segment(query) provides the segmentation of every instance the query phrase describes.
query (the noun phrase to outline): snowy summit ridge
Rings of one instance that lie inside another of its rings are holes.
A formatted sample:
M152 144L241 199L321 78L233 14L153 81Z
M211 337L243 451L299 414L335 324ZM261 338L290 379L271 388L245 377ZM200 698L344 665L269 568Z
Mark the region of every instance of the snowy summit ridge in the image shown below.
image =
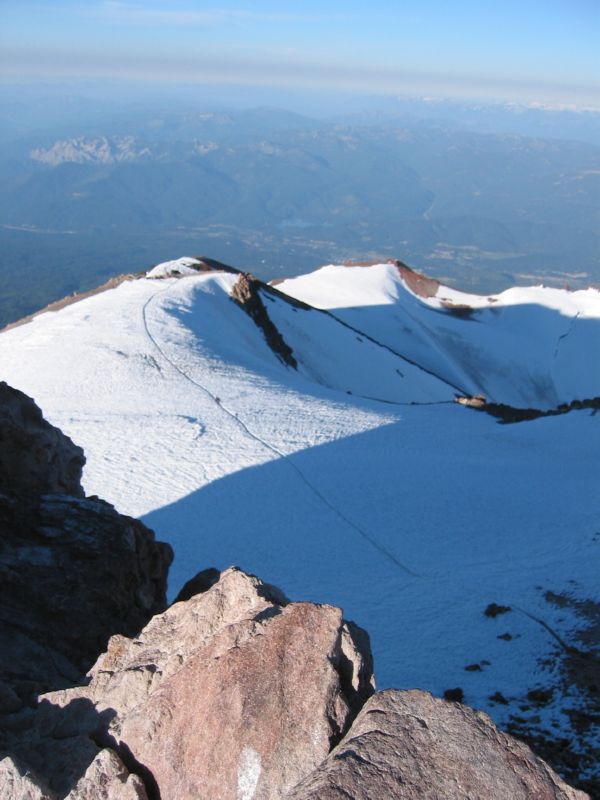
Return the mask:
M460 686L467 703L488 712L500 726L522 726L529 735L565 737L585 765L598 738L574 722L590 705L584 674L574 681L570 657L585 650L590 610L600 602L597 571L599 496L597 489L598 418L588 409L507 426L455 403L456 395L485 395L490 402L543 410L600 397L600 294L528 287L483 297L457 292L394 261L365 267L332 265L270 287L257 281L233 301L242 273L208 259L190 257L160 264L147 273L0 333L1 378L35 398L49 420L84 448L88 459L83 478L85 492L105 497L123 513L139 516L175 549L171 593L208 562L222 569L234 564L285 587L291 596L344 606L345 615L370 631L380 685L426 689L438 695ZM272 348L265 332L266 317L293 355L295 367Z

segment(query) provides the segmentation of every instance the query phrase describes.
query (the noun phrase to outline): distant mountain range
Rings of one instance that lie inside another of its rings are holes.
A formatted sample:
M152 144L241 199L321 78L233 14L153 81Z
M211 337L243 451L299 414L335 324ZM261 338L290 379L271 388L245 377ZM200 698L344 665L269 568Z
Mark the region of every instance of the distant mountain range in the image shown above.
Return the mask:
M0 271L6 288L0 303L0 324L15 319L71 291L88 288L114 274L116 264L127 258L139 270L177 249L213 253L225 261L241 264L263 278L295 275L329 262L400 257L451 284L488 292L531 281L580 288L600 281L600 238L597 212L600 205L600 148L591 143L476 132L442 122L381 114L325 122L286 112L261 110L241 112L198 112L129 116L102 123L83 121L75 136L57 130L26 135L5 144L0 162Z

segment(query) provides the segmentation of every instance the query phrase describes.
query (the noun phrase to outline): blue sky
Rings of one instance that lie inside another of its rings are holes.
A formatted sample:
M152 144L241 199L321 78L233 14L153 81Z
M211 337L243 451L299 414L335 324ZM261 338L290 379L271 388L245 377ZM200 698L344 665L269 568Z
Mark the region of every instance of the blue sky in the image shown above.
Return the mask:
M189 2L158 0L90 0L86 2L15 0L0 0L0 74L4 79L67 76L242 84L309 89L331 89L389 94L431 94L437 96L521 100L600 106L600 0L371 0L336 2L260 2Z

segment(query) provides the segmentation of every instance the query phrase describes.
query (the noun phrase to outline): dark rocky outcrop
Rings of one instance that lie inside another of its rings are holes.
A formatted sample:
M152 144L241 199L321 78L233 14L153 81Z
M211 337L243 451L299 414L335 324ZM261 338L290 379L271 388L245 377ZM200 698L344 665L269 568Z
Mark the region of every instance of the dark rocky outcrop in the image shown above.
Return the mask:
M152 615L164 608L167 572L172 556L170 546L155 542L153 533L138 521L118 514L112 506L96 498L84 498L80 480L84 459L82 450L42 418L41 412L31 399L3 383L0 387L0 710L9 713L28 703L38 692L71 685L80 678L104 649L110 636L117 632L132 635L140 631Z
M269 316L260 295L260 290L263 285L251 273L241 273L231 292L231 297L251 318L263 333L266 341L271 350L287 365L297 369L297 363L292 350L287 344Z
M426 799L463 800L478 798L493 800L577 800L588 796L569 787L525 745L497 730L488 716L460 704L446 702L421 691L400 692L391 690L376 694L366 703L347 735L317 770L288 795L289 800L381 800L422 800Z
M8 685L24 704L40 692L69 685L78 680L106 647L109 637L116 632L132 635L138 632L155 612L164 609L167 568L171 560L170 547L155 542L152 533L138 521L118 514L110 505L97 499L86 499L63 495L43 495L30 509L13 498L0 497L0 681Z
M45 421L40 410L31 399L21 392L9 386L4 382L0 382L0 491L5 494L14 494L30 498L49 493L62 493L82 498L81 475L85 460L83 451L59 430Z

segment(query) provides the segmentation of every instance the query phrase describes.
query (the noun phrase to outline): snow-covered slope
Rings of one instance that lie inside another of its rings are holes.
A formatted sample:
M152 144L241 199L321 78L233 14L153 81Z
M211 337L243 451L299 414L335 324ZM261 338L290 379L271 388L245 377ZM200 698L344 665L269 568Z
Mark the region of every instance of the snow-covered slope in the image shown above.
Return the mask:
M390 262L366 267L327 266L313 273L277 283L278 289L315 307L332 310L336 317L363 331L451 383L466 394L483 394L491 401L523 408L549 409L576 399L588 399L600 395L600 291L593 289L571 292L540 287L513 288L495 296L480 296L459 292Z
M371 339L392 340L392 302L379 302L402 288L387 265L372 272L383 277L377 291L364 287L352 324L368 330L371 340L325 314L295 305L268 291L260 292L268 313L299 361L298 370L284 365L270 349L256 324L229 296L238 276L220 271L169 278L178 262L156 272L164 277L130 281L0 334L0 377L34 397L51 420L86 450L85 489L113 501L122 512L140 516L176 549L170 592L203 567L236 564L282 586L292 598L335 603L371 633L379 686L421 687L437 693L462 686L467 703L486 710L503 725L515 715L576 739L578 734L564 708L582 708L586 690L565 675L558 639L575 646L587 622L581 601L599 601L598 554L600 418L584 411L508 426L451 402L456 390L430 372L461 385L466 371L457 359L447 368L439 327L432 333L423 322L411 322L416 342L410 357L414 362L435 339L437 347L426 372ZM371 271L326 269L330 290L338 280L336 315L358 305L354 275L365 281ZM451 317L403 290L413 304L414 319L438 319L478 327L492 349L492 327ZM522 711L528 690L554 688L548 704ZM493 602L513 609L492 619L483 612ZM515 305L526 328L528 305Z

